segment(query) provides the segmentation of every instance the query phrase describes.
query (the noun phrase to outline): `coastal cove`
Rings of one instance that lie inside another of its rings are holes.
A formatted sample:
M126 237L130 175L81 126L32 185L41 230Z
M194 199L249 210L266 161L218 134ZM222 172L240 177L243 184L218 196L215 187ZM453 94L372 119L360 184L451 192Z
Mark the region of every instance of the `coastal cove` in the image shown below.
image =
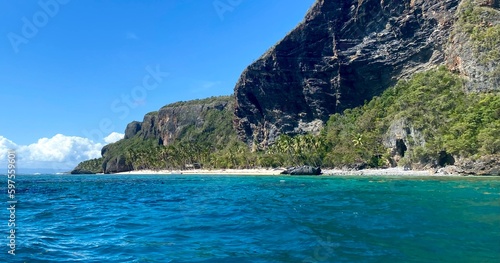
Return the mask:
M82 261L87 262L229 262L490 262L496 262L500 254L498 247L500 243L500 177L350 176L263 176L241 175L122 175L19 175L17 182L19 203L16 216L18 227L16 260L29 262L33 260L52 262ZM0 261L8 262L7 254L0 254Z

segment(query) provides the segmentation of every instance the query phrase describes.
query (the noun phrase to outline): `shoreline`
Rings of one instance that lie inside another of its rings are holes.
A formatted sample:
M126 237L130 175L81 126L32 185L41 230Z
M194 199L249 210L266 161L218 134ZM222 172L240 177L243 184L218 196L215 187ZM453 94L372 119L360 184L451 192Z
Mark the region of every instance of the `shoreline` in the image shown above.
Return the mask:
M116 175L236 175L267 176L280 176L281 172L285 170L284 168L278 168L274 169L203 169L181 170L140 170L116 173ZM459 176L463 177L468 175L436 173L432 170L405 170L402 168L388 168L384 169L372 169L354 170L326 169L322 170L322 174L318 176L455 176L455 177Z

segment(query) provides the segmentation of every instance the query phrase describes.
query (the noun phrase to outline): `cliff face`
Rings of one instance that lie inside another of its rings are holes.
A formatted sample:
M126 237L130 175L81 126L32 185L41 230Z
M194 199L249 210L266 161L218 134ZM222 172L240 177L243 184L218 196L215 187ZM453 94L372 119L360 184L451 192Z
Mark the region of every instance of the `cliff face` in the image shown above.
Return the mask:
M210 114L214 112L232 112L234 107L233 97L219 97L209 99L194 101L174 103L163 107L157 112L150 113L145 116L142 122L133 122L127 125L125 132L125 140L137 136L145 139L156 139L160 145L168 145L182 137L189 136L190 131L202 128Z
M455 49L456 44L466 42L465 37L459 33L455 33L454 43L449 40L458 16L457 11L461 0L318 0L310 10L301 24L244 71L235 87L236 104L234 125L240 137L248 144L258 143L261 148L273 142L279 134L295 134L318 131L323 123L330 115L362 104L395 83L398 79L407 77L416 72L447 63L451 66L455 60L466 61L459 69L465 74L473 74L476 81L490 83L488 79L475 76L483 74L480 70L489 68L478 68L475 61L467 58L474 55L467 50L467 44ZM490 9L499 5L497 0L477 0ZM496 86L487 84L486 90ZM484 89L480 88L469 88L473 91Z
M107 145L101 150L102 158L102 170L106 173L114 173L130 171L134 169L132 162L134 161L133 152L138 148L153 148L159 145L170 145L175 142L200 142L207 141L216 144L221 144L226 143L232 139L236 141L236 134L231 124L234 107L234 99L231 95L224 97L215 97L202 100L197 100L185 102L179 102L165 106L158 111L146 114L142 122L135 121L128 124L125 131L125 135L124 139L112 144Z
M463 0L460 5L457 15L458 18L451 35L447 50L447 64L450 69L457 72L467 80L465 89L469 92L489 92L500 91L500 68L499 64L500 58L500 0Z

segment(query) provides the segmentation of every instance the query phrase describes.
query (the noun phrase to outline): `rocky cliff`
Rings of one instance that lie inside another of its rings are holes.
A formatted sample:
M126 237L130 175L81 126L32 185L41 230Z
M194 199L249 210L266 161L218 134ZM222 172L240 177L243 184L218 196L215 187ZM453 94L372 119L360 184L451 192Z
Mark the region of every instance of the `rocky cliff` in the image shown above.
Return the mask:
M457 13L457 19L450 37L447 49L447 64L450 69L457 72L462 76L467 79L466 86L466 90L470 92L491 92L500 90L500 69L499 65L500 57L500 0L462 0Z
M143 139L152 139L157 140L160 145L168 145L175 141L182 139L189 139L185 136L193 136L192 132L198 129L197 133L203 132L203 128L206 123L207 119L212 117L216 113L233 112L234 106L234 99L230 96L224 97L217 97L201 100L197 100L185 102L179 102L162 107L159 111L146 114L142 122L133 122L127 125L125 132L125 140L137 136Z
M279 134L299 134L307 132L317 132L330 115L362 104L377 95L400 79L437 65L446 64L471 77L475 83L487 83L480 85L468 85L470 91L478 91L499 89L497 84L485 75L495 64L487 62L482 68L477 66L479 59L468 50L470 39L456 26L459 15L459 5L484 6L491 15L484 26L493 27L499 20L493 15L498 12L498 0L492 0L345 0L318 0L310 10L301 24L244 71L235 87L236 104L234 124L240 138L250 145L256 143L263 148L274 141ZM454 37L450 39L451 31Z
M113 173L129 171L134 169L130 154L138 148L153 148L159 145L168 146L175 142L196 142L209 141L215 145L224 143L237 138L231 122L234 109L234 98L231 96L223 96L185 102L179 102L167 105L157 111L146 114L142 122L135 121L128 124L125 131L125 135L124 139L112 144L106 145L101 151L103 158L102 170L106 173Z

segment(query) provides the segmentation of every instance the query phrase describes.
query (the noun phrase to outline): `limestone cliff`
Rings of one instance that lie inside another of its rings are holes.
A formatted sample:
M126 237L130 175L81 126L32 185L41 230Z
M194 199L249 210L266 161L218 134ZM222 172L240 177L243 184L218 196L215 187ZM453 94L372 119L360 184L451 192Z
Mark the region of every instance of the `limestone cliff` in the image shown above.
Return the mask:
M235 88L236 103L234 124L241 139L250 145L256 143L262 148L273 142L279 134L297 134L319 130L322 124L331 114L360 105L377 95L400 79L407 77L416 72L447 63L452 67L454 61L466 61L456 66L464 75L469 74L476 83L486 83L470 90L490 90L498 87L485 76L484 70L491 70L493 62L483 67L477 67L477 59L470 59L474 54L467 53L468 44L459 45L470 40L455 29L459 14L458 5L465 0L318 0L307 14L303 22L243 72ZM478 1L494 14L499 4L496 0ZM499 21L497 17L484 22L491 26ZM451 31L455 32L454 37L450 39ZM481 4L473 1L473 5Z

